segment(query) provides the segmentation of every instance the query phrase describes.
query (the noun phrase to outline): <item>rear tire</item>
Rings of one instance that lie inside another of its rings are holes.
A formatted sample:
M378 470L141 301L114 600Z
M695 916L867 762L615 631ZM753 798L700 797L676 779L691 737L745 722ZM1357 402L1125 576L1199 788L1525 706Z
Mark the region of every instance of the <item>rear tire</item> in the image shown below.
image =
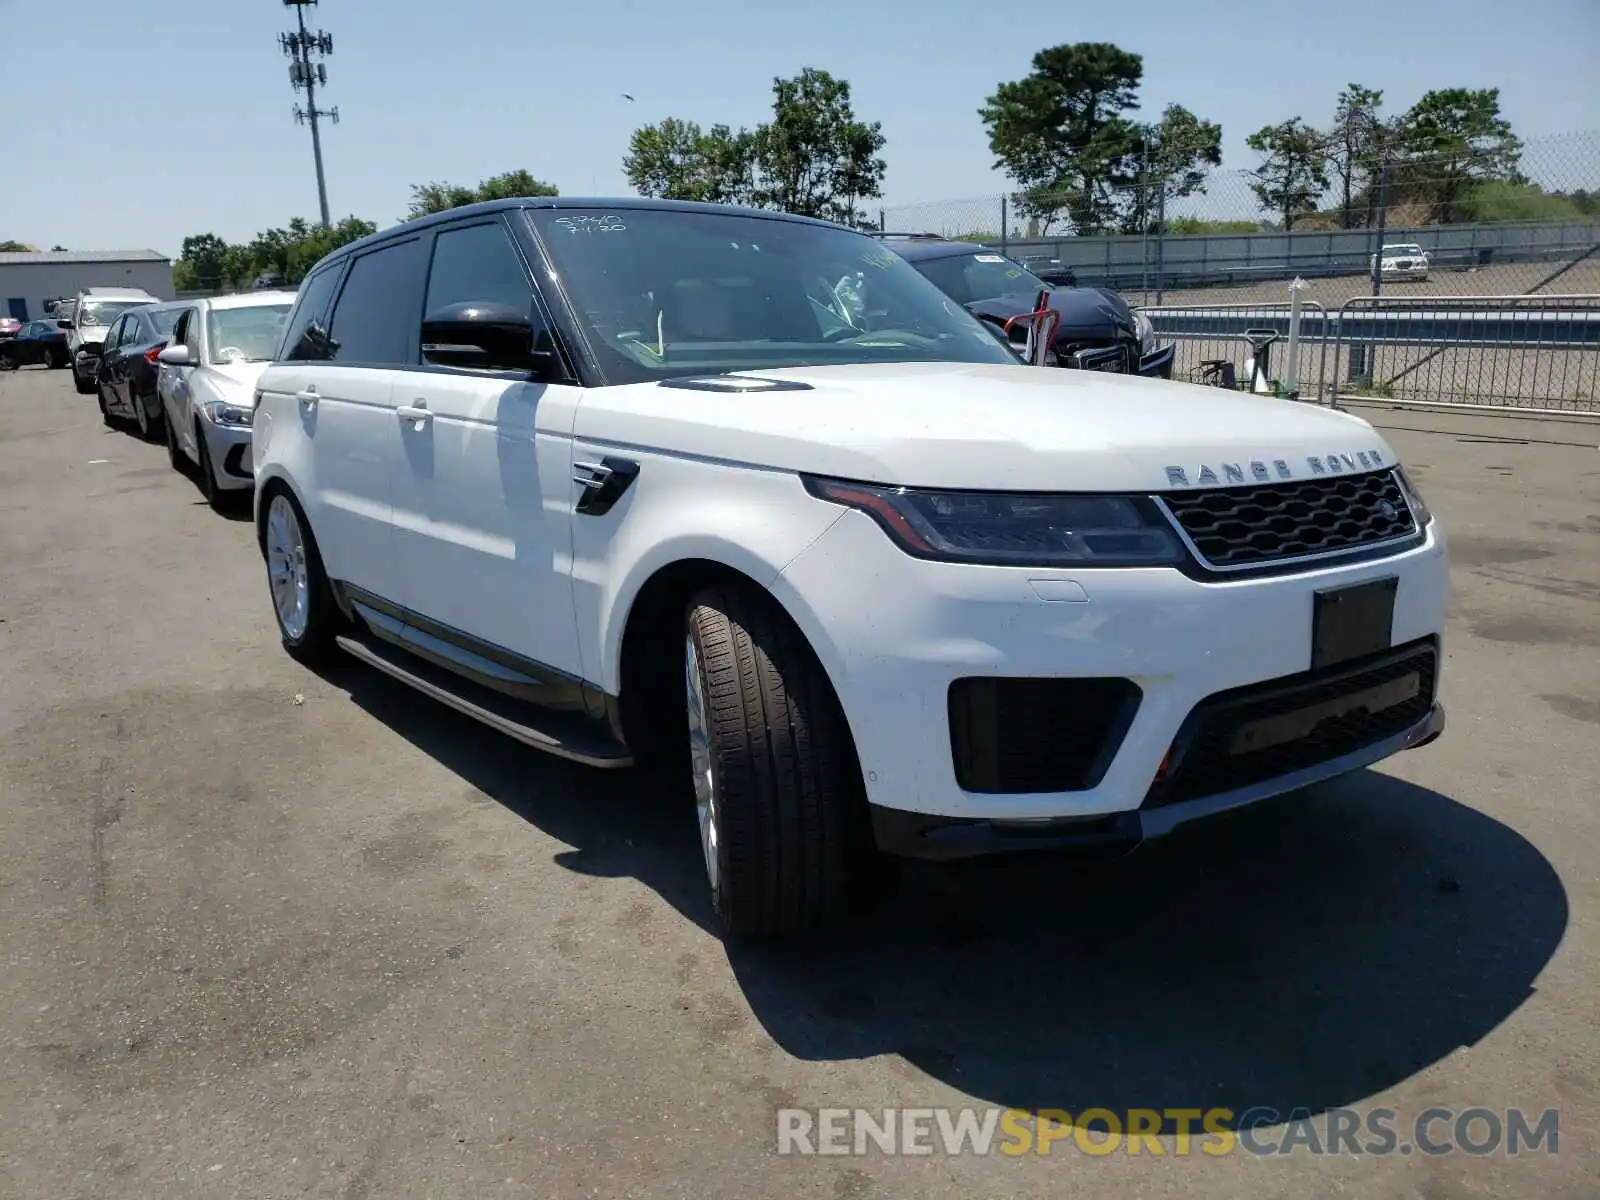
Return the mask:
M770 598L741 586L717 586L693 595L686 606L684 659L691 756L704 853L716 912L724 931L732 937L801 934L829 927L847 910L868 870L866 809L858 762L844 716L823 670L801 634Z
M154 428L144 400L139 394L134 386L130 382L130 393L138 433L142 441L149 442L154 440Z
M266 562L270 596L284 649L296 660L313 668L327 663L335 653L335 638L343 623L321 561L315 538L298 502L287 488L278 483L264 496L265 514L261 531L261 546Z

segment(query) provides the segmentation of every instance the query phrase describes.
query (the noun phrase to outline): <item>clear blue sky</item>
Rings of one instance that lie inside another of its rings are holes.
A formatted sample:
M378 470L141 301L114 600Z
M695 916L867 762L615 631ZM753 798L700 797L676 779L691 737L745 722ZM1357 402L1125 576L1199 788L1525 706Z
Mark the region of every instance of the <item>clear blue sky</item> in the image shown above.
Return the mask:
M1432 86L1499 86L1503 109L1523 137L1600 128L1600 0L1344 0L1333 6L1274 0L1157 0L993 6L953 0L811 0L806 4L724 0L560 5L519 0L326 0L307 15L336 39L325 103L341 108L342 123L324 133L331 210L389 224L405 211L409 184L434 179L464 182L521 167L573 194L626 194L620 163L632 128L668 116L752 126L769 114L771 78L814 65L850 80L859 117L883 122L890 205L1002 191L976 110L999 81L1021 78L1035 49L1069 41L1107 40L1145 56L1144 110L1179 102L1224 127L1226 169L1253 165L1242 139L1257 127L1297 114L1325 122L1339 87L1352 80L1384 89L1389 108L1401 110ZM292 123L287 64L274 39L293 19L280 0L216 0L212 4L0 3L0 238L79 249L147 247L175 255L185 234L207 230L237 241L298 214L315 219L316 197L308 131Z

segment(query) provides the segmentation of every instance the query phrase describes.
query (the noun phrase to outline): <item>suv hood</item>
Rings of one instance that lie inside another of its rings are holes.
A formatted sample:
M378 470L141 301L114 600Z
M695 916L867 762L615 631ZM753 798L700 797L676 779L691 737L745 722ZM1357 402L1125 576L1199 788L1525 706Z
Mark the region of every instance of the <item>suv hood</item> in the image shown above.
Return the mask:
M1163 491L1362 471L1398 462L1389 445L1363 419L1304 403L1133 376L1004 365L914 363L791 368L600 388L586 394L573 428L578 439L650 446L744 465L897 485L967 489L1066 491ZM787 385L747 391L725 390L736 379Z
M1095 288L1056 288L1047 294L1048 305L1060 314L1056 338L1058 342L1079 340L1086 337L1111 339L1120 336L1135 337L1133 321L1125 303ZM1016 293L973 302L965 306L974 314L995 323L1034 309L1035 296L1029 293Z

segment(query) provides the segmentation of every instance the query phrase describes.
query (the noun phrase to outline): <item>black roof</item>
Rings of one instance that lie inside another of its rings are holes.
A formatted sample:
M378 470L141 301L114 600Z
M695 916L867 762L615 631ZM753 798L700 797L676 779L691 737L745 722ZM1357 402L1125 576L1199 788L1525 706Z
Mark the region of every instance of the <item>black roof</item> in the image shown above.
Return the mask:
M527 197L492 200L458 207L412 219L370 235L330 252L318 265L382 242L403 231L415 231L464 217L482 215L518 209L605 209L615 211L657 210L714 215L732 215L815 225L835 229L845 228L834 223L774 210L757 209L710 203L639 197Z

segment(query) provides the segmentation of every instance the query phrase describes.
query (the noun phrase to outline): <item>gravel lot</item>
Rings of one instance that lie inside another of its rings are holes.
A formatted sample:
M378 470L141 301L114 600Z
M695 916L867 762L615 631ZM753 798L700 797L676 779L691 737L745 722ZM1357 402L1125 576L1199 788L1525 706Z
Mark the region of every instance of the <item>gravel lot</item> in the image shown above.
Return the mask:
M834 943L780 950L728 949L711 934L689 802L659 780L592 773L535 755L354 666L318 678L280 652L248 523L214 515L158 447L108 429L62 371L0 375L0 803L0 1097L0 1195L18 1200L136 1197L1059 1197L1093 1190L1140 1196L1318 1197L1591 1196L1600 1102L1600 458L1591 427L1394 414L1380 417L1452 531L1457 585L1444 689L1451 727L1436 746L1087 872L948 892L903 889ZM787 1105L1091 1107L1394 1106L1406 1120L1430 1105L1560 1108L1560 1152L1519 1157L1086 1156L1062 1142L1049 1157L778 1157L774 1111Z

